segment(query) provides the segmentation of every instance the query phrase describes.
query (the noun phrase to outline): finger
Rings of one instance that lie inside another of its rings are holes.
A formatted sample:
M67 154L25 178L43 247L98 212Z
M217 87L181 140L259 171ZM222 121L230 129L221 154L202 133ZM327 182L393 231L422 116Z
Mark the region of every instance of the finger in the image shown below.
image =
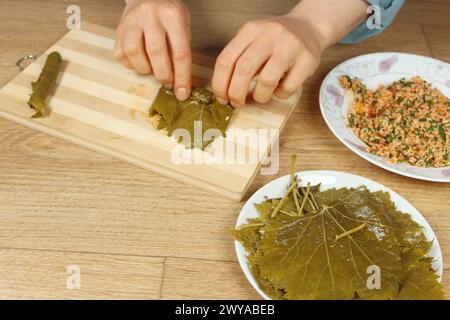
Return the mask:
M187 32L189 44L191 44L192 40L191 29L191 27L188 27L186 30Z
M123 58L119 59L120 63L126 68L128 69L132 69L134 68L129 59L125 56ZM148 73L151 73L151 69L150 72Z
M148 74L151 70L149 61L146 53L144 39L144 34L142 30L138 29L134 29L126 32L123 39L123 50L126 56L131 64L138 73L143 74Z
M166 38L166 34L162 27L158 24L154 24L147 27L145 31L145 45L147 54L150 60L151 66L156 79L165 87L169 89L173 89L173 78L172 65L170 60Z
M282 80L278 86L275 91L275 96L281 99L286 99L298 91L306 79L313 73L316 68L317 64L313 59L309 59L304 57L299 57L294 65L289 71L286 77Z
M245 105L245 101L251 82L264 63L270 58L271 52L271 45L265 41L258 41L249 46L247 49L238 60L234 69L228 92L228 94L231 104L236 107L241 107Z
M281 55L274 54L268 61L259 75L253 96L254 100L260 103L267 103L272 97L274 91L278 85L285 72L289 69L290 65L289 59L287 59Z
M231 78L237 61L253 40L256 32L250 27L243 27L238 33L223 50L217 58L211 84L213 91L218 101L223 104L226 104L228 100L228 91Z
M113 56L124 66L129 69L132 69L132 66L125 54L123 50L122 41L123 43L123 35L124 33L122 24L120 24L117 29L116 34L116 38L113 51Z
M191 88L192 60L188 31L179 20L162 22L166 29L171 52L174 77L174 88L177 99L181 100L185 100L190 96Z

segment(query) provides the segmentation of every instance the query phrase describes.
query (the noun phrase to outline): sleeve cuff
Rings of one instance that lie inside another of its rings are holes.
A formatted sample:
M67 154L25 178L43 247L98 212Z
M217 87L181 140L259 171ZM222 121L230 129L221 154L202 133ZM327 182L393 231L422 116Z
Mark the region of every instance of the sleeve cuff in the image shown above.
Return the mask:
M370 16L363 22L340 41L340 43L347 44L354 44L365 40L370 37L374 36L383 32L392 22L395 18L400 9L405 1L403 0L366 0L372 5L377 5L380 9L380 25L378 28L370 29L368 28L367 23L368 19L372 16Z

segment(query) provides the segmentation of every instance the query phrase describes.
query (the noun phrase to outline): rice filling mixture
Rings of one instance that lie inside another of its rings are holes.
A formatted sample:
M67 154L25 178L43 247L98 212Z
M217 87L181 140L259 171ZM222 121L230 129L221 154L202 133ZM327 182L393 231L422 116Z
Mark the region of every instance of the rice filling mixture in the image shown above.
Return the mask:
M353 131L368 147L368 152L390 159L393 163L404 162L414 166L425 167L442 167L450 165L449 155L450 151L450 99L445 96L438 90L432 87L430 83L417 76L407 80L403 78L394 82L389 87L381 86L375 91L368 90L361 80L344 75L340 77L340 83L342 87L352 92L354 97L353 103L348 113L348 124Z

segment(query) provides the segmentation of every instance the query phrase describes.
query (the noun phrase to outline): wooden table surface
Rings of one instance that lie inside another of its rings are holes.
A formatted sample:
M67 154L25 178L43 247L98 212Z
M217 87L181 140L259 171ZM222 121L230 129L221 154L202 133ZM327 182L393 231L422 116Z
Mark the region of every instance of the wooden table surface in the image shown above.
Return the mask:
M193 298L256 299L260 298L246 280L237 262L230 230L234 224L242 205L96 153L0 118L0 298L96 298L189 299ZM445 266L443 282L447 295L450 296L450 185L422 181L403 177L374 166L351 152L333 136L320 115L318 100L319 87L324 76L337 64L351 57L376 51L401 51L429 56L450 62L450 44L448 40L450 7L450 0L408 0L393 25L380 36L353 46L337 45L327 51L316 74L305 83L302 99L288 122L280 140L281 166L277 176L258 176L250 191L254 191L269 181L288 172L290 153L298 153L300 170L329 169L355 173L375 180L398 192L412 203L429 221L441 244ZM80 5L83 20L111 27L116 27L123 5L122 0L44 1L0 0L0 85L4 85L18 73L13 63L21 56L31 53L41 53L65 33L66 7L71 4ZM67 266L78 265L81 271L81 288L72 290L66 288ZM212 35L194 30L194 47L211 52L208 40ZM193 20L204 18L208 10L193 12ZM230 22L220 27L236 30L234 19L221 19ZM233 16L233 12L241 12L240 8L231 6L223 14ZM257 8L248 8L249 16L256 16Z

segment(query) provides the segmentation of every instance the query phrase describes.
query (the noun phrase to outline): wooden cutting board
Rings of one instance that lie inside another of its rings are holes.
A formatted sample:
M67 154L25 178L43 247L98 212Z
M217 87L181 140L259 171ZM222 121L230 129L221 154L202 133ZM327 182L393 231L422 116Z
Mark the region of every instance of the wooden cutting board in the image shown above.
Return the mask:
M258 155L257 161L247 161L239 164L231 158L224 164L210 164L200 163L180 164L172 161L172 151L178 145L174 139L155 129L153 121L148 116L148 110L161 85L151 76L142 76L121 66L112 56L115 34L114 30L91 24L83 23L82 29L70 31L50 48L38 59L0 90L0 116L12 121L145 168L155 172L220 194L235 200L241 200L257 173L266 154L266 150ZM243 129L282 129L286 121L299 99L299 94L284 101L273 100L264 106L250 101L246 107L235 111L228 130ZM51 111L50 116L40 119L30 119L33 112L26 103L31 92L31 82L37 78L48 54L54 50L59 51L64 61L57 86L48 101ZM195 84L206 85L212 74L213 59L194 54L193 76ZM244 147L248 154L254 146L227 136L226 140L221 141ZM195 150L195 156L201 156L203 152L212 152L219 139L206 151Z

